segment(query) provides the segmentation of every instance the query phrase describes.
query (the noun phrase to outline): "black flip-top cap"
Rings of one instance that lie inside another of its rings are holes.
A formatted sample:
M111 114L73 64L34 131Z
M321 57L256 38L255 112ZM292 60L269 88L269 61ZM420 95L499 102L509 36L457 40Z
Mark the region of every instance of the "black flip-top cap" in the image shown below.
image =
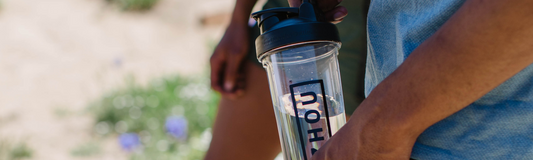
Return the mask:
M311 3L304 1L299 8L291 8L287 7L281 8L275 8L259 11L252 14L252 18L256 20L261 31L261 35L256 40L256 45L257 57L260 62L266 53L274 49L293 44L315 41L327 41L340 42L340 40L336 26L334 24L327 22L317 21L317 16L313 6Z

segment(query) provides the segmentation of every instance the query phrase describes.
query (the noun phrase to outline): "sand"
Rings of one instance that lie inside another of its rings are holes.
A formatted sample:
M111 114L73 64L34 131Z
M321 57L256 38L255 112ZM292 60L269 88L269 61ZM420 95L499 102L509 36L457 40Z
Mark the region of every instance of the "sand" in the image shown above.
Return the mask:
M193 75L206 72L211 49L222 35L233 4L233 0L204 0L200 1L178 0L161 0L153 10L143 13L126 12L109 5L103 0L1 0L0 17L0 140L19 141L25 142L34 151L31 159L46 160L96 159L126 159L127 154L121 150L113 137L99 141L102 148L98 155L87 157L78 157L71 154L74 149L95 140L92 117L85 111L89 102L102 96L105 92L123 86L125 76L132 75L141 85L151 79L174 74ZM220 20L206 26L201 23L202 17L211 17L217 15L222 15Z

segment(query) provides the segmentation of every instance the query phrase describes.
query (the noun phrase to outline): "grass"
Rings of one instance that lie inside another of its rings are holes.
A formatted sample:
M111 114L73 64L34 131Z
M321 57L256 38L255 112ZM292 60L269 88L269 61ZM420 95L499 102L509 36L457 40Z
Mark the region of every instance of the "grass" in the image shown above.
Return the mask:
M209 80L206 76L192 77L170 76L151 81L149 85L144 87L137 84L132 79L128 80L126 87L110 92L90 105L90 109L95 117L95 132L104 136L117 136L126 133L134 133L139 135L141 145L134 150L130 150L130 159L134 160L151 159L201 159L204 155L210 141L211 133L210 128L213 122L216 110L216 106L220 97L209 89ZM168 117L183 117L187 120L187 125L186 129L187 133L185 138L177 138L168 133L165 127L165 122ZM84 155L84 148L72 154Z
M30 158L32 156L32 152L31 150L26 144L22 143L23 144L18 144L13 147L10 153L10 157L15 160L17 159L21 159Z
M88 142L90 143L83 144L77 147L71 151L71 155L75 156L76 157L87 157L95 155L97 155L102 152L101 151L100 145L97 145L99 144L92 142Z
M32 149L29 148L26 144L21 142L15 143L5 140L0 140L0 159L5 160L18 160L27 159L32 157Z
M157 0L106 0L109 2L117 5L124 10L129 11L146 11L151 9L159 1Z

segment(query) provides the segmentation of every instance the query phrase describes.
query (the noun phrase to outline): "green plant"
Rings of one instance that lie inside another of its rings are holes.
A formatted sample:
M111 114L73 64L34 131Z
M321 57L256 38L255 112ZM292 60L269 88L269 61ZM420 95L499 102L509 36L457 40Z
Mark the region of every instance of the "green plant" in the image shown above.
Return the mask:
M101 152L101 148L100 147L97 143L89 142L90 143L83 144L77 147L71 151L71 155L79 157L86 157L96 155L100 153Z
M102 98L91 104L90 108L96 119L95 132L104 135L119 135L119 141L124 150L131 152L131 159L201 159L205 151L210 140L210 128L214 119L217 104L220 97L209 89L209 79L202 77L198 77L190 78L178 76L172 76L152 81L149 85L144 87L136 84L133 80L129 80L125 88L114 91L107 94Z
M106 0L109 2L116 4L124 10L133 11L145 11L150 9L159 1L157 0Z
M21 142L17 143L13 143L9 141L5 140L0 140L0 159L4 160L17 160L31 158L32 154L32 149L29 148L26 144Z
M15 160L19 159L30 158L32 156L32 152L31 150L26 144L22 143L21 144L17 144L11 151L10 153L10 157Z

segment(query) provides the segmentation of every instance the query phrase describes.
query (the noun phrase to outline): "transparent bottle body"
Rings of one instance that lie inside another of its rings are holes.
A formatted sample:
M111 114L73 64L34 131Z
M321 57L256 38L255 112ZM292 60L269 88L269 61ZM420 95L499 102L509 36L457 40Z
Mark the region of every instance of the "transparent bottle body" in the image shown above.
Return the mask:
M279 135L285 160L301 160L310 159L313 153L317 150L346 123L339 67L337 57L340 45L333 42L312 42L286 47L269 52L262 60L263 65L267 71L269 79L269 84L276 117Z

